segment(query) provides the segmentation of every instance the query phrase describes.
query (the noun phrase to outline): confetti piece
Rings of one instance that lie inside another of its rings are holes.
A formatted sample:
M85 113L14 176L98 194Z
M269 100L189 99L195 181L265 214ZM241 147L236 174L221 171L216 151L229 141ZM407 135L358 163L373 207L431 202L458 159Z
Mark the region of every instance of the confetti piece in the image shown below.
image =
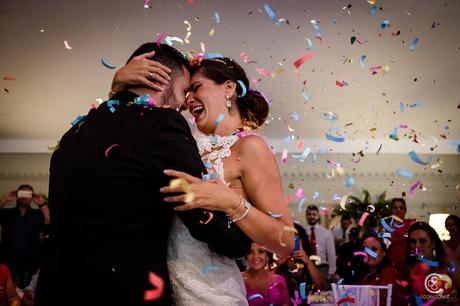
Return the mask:
M80 115L70 123L72 124L70 125L74 126L78 124L83 120L85 119L86 115Z
M308 38L306 38L307 42L307 50L312 50L313 46L313 45L312 41Z
M204 267L203 267L202 271L205 275L206 274L210 272L220 271L219 270L221 269L218 267L213 265L209 265Z
M270 211L265 212L273 218L277 219L282 217L282 214L277 214Z
M427 165L432 162L432 156L429 156L427 160L425 161L421 160L419 156L417 155L415 151L410 151L409 154L410 158L415 162L422 165Z
M69 50L73 49L72 48L69 44L68 41L64 40L64 44L66 49Z
M306 290L306 284L305 282L301 282L299 286L300 296L302 300L306 300L307 299Z
M159 298L163 295L164 287L164 283L163 279L158 276L154 273L153 272L149 272L149 281L152 286L156 287L155 289L149 290L145 290L144 293L144 301L151 301Z
M182 191L186 194L185 195L184 203L189 203L193 201L194 199L194 194L192 191L191 186L186 180L179 178L178 178L170 181L169 187L175 188L177 187L181 187Z
M410 186L409 191L409 196L412 197L414 196L415 191L419 186L421 183L421 181L417 181L417 182Z
M12 81L16 80L16 78L12 76L5 76L4 75L3 80Z
M383 218L381 219L380 220L382 225L389 233L390 231L390 233L395 231L397 229L394 229L387 224L384 218Z
M302 140L300 140L297 145L297 149L300 150L302 147L304 143L304 141Z
M369 214L368 212L364 212L361 216L358 223L359 226L363 227L365 221Z
M187 44L191 43L190 42L189 37L190 39L191 33L192 32L187 32L186 36L184 38L184 42Z
M121 145L119 144L112 144L112 145L108 147L105 151L105 157L108 158L109 158L109 154L110 150L114 148L114 147L118 147Z
M286 165L288 157L288 149L283 149L281 160L281 163L284 165Z
M399 140L397 133L398 132L398 128L396 127L390 132L389 137L391 139L397 141Z
M427 259L421 256L419 256L418 259L420 262L428 264L430 266L434 267L438 267L439 265L439 263L438 262Z
M247 90L245 85L242 80L237 80L237 81L240 86L242 90L242 92L239 96L238 94L238 97L244 97L246 94Z
M339 87L343 87L348 85L348 83L344 81L340 81L336 80L335 84Z
M167 38L166 37L170 36L170 33L168 32L162 32L159 36L156 42L158 48L160 48L160 45L163 40Z
M352 187L354 184L354 180L352 176L347 176L344 181L344 186L347 188L352 188Z
M313 20L310 21L310 22L314 28L315 32L316 33L315 38L317 38L321 40L322 38L322 36L320 26L319 26L317 21L313 19Z
M377 12L377 6L373 5L372 5L369 13L371 16L375 15Z
M313 56L313 52L308 52L303 56L296 60L294 63L295 68L297 69L303 64L307 61L311 59Z
M301 188L300 187L297 191L295 196L298 201L300 199L303 198L304 190Z
M271 19L273 22L277 23L277 17L275 13L273 11L268 4L264 4L264 9L266 13Z
M401 169L397 169L399 170L396 170L395 174L398 176L403 176L408 178L411 179L413 178L413 174L411 172Z
M300 163L301 162L304 162L307 158L311 151L311 149L312 148L309 147L305 148L305 149L302 154L299 158Z
M169 36L166 36L164 40L166 41L164 42L170 46L172 46L173 45L173 41L176 41L182 44L183 45L184 43L182 39L178 37L174 37L167 35Z
M304 99L304 103L310 100L312 98L306 94L305 93L303 89L302 88L301 94Z
M343 137L336 137L327 133L326 134L325 133L326 137L329 141L331 141L341 143L341 142L345 142L345 138Z
M312 262L314 262L315 265L320 265L321 263L321 258L317 255L310 255L309 258Z
M353 254L356 256L360 255L364 257L363 259L365 263L366 262L368 261L368 254L362 251L355 251Z
M301 212L303 211L303 206L306 200L307 199L303 198L298 202L298 211Z
M220 22L220 17L218 12L216 12L214 13L214 17L215 19L217 24L220 24L221 20Z
M448 272L451 273L455 272L456 270L456 261L454 260L451 262L451 266L447 268Z
M391 238L392 234L391 236L391 233L385 232L379 232L378 234L377 232L377 237L380 238Z
M389 25L389 21L390 20L386 19L384 20L383 20L381 24L381 28L382 30L388 27Z
M413 51L415 50L417 45L419 41L419 39L417 36L412 42L410 46L410 50Z
M101 64L105 67L109 69L114 69L118 66L114 66L107 64L109 63L106 63L104 59L101 59Z
M378 256L378 254L372 250L367 247L365 247L364 251L372 257L375 258L379 257Z
M253 294L247 297L247 300L250 301L251 301L257 298L264 300L263 296L262 295L257 293L258 294Z
M212 169L213 166L211 162L207 161L203 163L206 169Z
M119 106L119 100L110 100L107 102L107 106L108 106L110 111L113 113L114 113L116 109L115 109L114 105Z
M213 36L214 36L216 30L213 28L209 31L208 36L212 37Z
M345 208L346 202L349 196L347 193L347 195L343 195L341 199L339 204L342 209L345 210L347 209Z
M315 191L312 196L313 200L315 200L319 198L319 192L317 191Z
M260 74L267 75L265 76L273 77L272 73L271 73L266 70L262 68L255 68L256 71Z
M150 8L150 0L144 0L144 8L147 8L145 9Z
M218 179L220 177L218 173L212 172L213 173L203 174L202 177L202 181L208 181L214 179Z
M360 62L360 66L361 64L362 68L365 68L365 62L364 62L367 57L366 55L362 55L359 60Z
M371 205L368 205L366 209L369 213L373 213L375 210L375 206L373 204L369 204Z
M207 53L205 58L208 59L223 58L224 56L223 54L219 53Z
M219 114L215 121L216 126L217 125L221 123L225 116L224 114Z
M293 227L284 226L282 230L279 235L278 240L281 246L284 247L286 246L282 239L285 231L292 232L296 234L298 234L297 230Z

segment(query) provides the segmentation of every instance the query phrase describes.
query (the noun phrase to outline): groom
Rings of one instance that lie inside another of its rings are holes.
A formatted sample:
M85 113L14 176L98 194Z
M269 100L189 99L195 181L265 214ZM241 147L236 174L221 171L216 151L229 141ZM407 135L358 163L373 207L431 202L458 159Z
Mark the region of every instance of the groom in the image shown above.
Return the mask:
M163 174L163 169L176 169L200 177L205 171L187 122L175 109L179 109L185 101L185 95L190 82L188 64L180 52L169 46L147 43L138 48L129 60L138 55L155 50L153 59L172 69L170 85L161 92L142 87L116 93L111 100L90 111L86 117L78 122L63 136L51 159L50 172L49 205L51 216L51 232L49 246L39 278L35 306L70 305L170 305L172 301L166 264L167 241L174 208L164 201L158 189L168 184L170 179ZM214 217L207 223L208 215L201 210L180 213L180 217L194 237L207 243L211 250L229 257L241 257L249 250L250 240L235 227L227 229L227 219L223 213L214 212ZM151 301L144 301L144 292L158 292L163 282L164 290L161 296ZM135 99L147 93L156 101L156 107L150 107L148 101Z

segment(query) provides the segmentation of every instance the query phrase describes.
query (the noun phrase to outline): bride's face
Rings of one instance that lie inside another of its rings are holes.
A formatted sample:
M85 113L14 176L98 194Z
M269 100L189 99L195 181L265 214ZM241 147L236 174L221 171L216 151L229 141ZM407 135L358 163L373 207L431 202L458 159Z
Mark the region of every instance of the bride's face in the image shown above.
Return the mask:
M202 74L198 72L193 75L191 81L190 90L187 96L186 105L189 111L194 118L199 131L206 134L212 134L217 126L216 120L220 114L228 115L228 111L225 105L226 100L225 95L225 85L216 84L213 80L207 78Z

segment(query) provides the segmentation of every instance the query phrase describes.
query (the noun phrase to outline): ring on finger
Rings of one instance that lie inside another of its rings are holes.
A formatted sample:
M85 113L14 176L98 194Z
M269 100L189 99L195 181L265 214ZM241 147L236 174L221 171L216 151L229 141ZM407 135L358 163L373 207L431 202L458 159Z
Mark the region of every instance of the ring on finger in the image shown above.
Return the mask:
M153 76L153 73L151 72L150 71L149 75L152 79Z

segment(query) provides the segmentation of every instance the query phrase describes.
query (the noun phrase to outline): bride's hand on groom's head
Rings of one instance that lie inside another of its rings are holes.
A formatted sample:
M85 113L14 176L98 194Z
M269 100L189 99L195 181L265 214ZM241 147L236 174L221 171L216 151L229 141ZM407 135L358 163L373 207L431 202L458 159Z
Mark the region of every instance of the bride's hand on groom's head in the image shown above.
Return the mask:
M124 66L119 69L115 74L112 83L111 92L116 92L125 89L130 85L142 85L157 91L162 91L165 86L169 85L171 70L159 62L149 59L155 55L155 51L142 54L133 58Z

